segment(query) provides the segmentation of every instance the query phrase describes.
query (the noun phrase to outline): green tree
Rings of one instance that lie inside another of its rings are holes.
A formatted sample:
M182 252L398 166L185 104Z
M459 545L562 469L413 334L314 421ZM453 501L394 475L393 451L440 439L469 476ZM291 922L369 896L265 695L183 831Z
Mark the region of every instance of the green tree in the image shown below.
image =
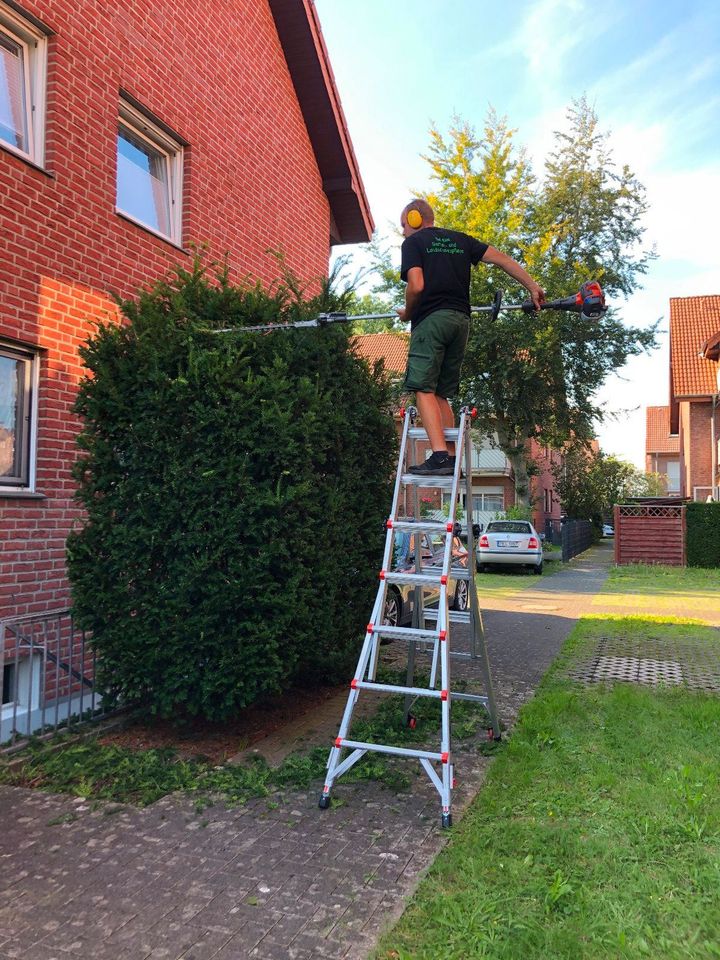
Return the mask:
M654 253L642 248L642 217L646 209L645 189L626 166L618 172L594 111L583 98L569 107L567 130L556 132L554 149L545 162L545 177L537 181L524 151L515 147L515 132L491 111L480 138L469 124L454 120L446 137L433 127L428 160L435 189L424 195L434 207L438 224L470 233L517 258L546 289L550 299L571 294L587 279L599 280L609 300L634 292ZM570 439L589 440L606 414L595 396L606 379L632 356L656 346L655 330L624 325L613 309L598 321L582 320L578 314L551 311L502 313L494 319L485 313L473 323L464 366L460 400L479 408L479 430L499 445L513 465L518 503L530 503L529 439L561 449ZM481 269L472 272L471 297L474 304L490 304L497 290L505 288L506 301L526 301L525 291L499 270ZM381 293L400 292L399 276L382 263Z
M657 473L645 474L630 463L615 456L596 452L585 443L573 443L566 448L562 463L553 465L555 485L566 515L574 519L590 519L599 524L605 518L611 516L614 505L625 502L629 497L660 496L666 492L666 479Z

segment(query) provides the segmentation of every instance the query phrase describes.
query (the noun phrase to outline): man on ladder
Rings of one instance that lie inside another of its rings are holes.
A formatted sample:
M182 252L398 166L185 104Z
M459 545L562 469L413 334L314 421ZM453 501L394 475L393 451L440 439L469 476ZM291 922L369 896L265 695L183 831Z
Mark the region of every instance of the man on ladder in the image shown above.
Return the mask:
M546 293L515 260L492 247L462 232L435 227L433 209L425 200L417 199L408 203L401 213L401 227L405 238L401 251L401 279L407 283L404 308L398 311L400 318L411 323L411 339L404 387L415 393L417 406L433 452L425 462L410 468L411 473L426 476L448 476L453 474L455 464L454 444L446 444L443 430L454 428L455 418L447 398L457 395L461 367L468 337L470 318L469 288L471 267L481 262L498 266L527 289L535 309L539 310Z

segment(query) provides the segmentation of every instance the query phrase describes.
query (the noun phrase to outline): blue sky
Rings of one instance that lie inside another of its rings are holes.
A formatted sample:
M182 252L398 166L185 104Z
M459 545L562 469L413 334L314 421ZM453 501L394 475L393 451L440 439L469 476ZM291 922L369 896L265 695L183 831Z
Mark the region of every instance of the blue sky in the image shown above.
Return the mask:
M720 227L720 4L715 0L687 0L684 4L662 0L609 0L600 4L577 0L532 0L495 5L467 0L315 0L358 161L378 231L388 235L411 191L429 189L428 165L420 158L428 145L428 130L432 121L445 131L454 113L480 130L490 105L517 130L516 141L527 148L539 176L555 130L563 126L566 109L571 100L586 94L598 113L602 130L608 130L616 164L628 163L648 190L646 245L655 244L659 256L644 281L644 289L619 305L627 321L643 327L662 316L662 346L649 357L633 359L601 392L600 398L621 416L598 430L602 449L644 466L645 406L668 403L667 321L670 297L720 293L720 260L717 237ZM572 291L547 291L553 297Z

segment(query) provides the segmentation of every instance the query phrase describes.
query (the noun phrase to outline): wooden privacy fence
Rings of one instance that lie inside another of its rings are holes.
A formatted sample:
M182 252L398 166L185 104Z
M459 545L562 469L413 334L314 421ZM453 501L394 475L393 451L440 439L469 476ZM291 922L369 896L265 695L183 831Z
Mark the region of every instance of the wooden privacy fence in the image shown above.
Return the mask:
M684 505L634 505L616 505L614 509L615 563L620 565L634 563L661 564L686 566L686 522Z

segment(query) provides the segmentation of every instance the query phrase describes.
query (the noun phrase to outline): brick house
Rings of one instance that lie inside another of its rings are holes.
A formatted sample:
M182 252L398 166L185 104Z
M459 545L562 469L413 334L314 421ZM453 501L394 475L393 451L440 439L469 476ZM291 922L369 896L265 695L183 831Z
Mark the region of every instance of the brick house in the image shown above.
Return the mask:
M680 456L679 437L677 433L671 433L670 406L652 406L646 408L645 473L657 473L666 478L668 496L680 495Z
M503 452L486 441L475 442L472 454L473 520L484 525L499 512L503 512L516 503L514 477L510 462ZM553 526L559 532L561 506L555 488L551 465L562 456L558 452L539 445L534 439L529 442L529 452L538 467L538 474L532 478L533 523L538 531L551 537ZM371 363L382 360L388 373L398 379L404 374L408 353L409 335L398 333L377 333L355 337L355 347L358 353ZM427 490L422 494L433 499L432 506L440 507L442 500L440 492ZM418 443L418 456L424 453ZM465 494L462 490L463 504L465 508ZM400 430L400 419L398 415L398 430Z
M695 500L704 501L710 496L720 500L720 480L718 446L720 435L720 416L718 412L720 393L720 295L674 298L670 299L670 401L669 410L670 432L678 436L679 470L679 495Z
M288 265L305 281L327 274L330 245L369 240L373 225L312 0L243 0L229 5L203 0L173 0L154 6L132 0L120 4L81 0L0 0L0 477L0 619L65 607L70 602L63 555L66 535L78 515L71 473L77 424L70 410L82 371L77 351L95 321L116 315L108 290L128 297L178 264L188 266L193 245L206 245L211 260L228 253L234 279L247 275L268 282L277 277L277 262L267 251L283 249Z

